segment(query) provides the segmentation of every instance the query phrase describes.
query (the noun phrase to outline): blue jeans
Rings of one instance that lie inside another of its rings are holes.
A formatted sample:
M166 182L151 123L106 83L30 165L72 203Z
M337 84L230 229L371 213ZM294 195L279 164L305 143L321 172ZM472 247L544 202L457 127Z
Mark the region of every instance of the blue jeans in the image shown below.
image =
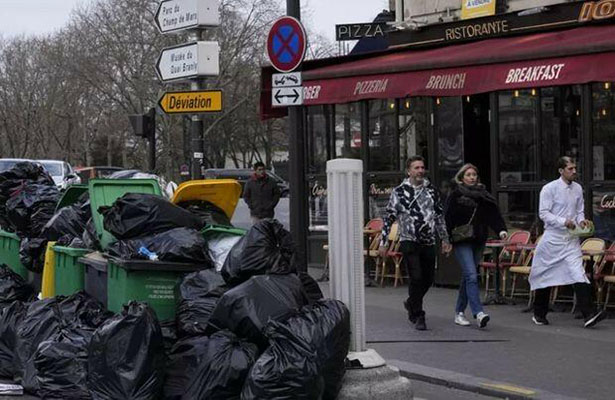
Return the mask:
M484 310L480 298L477 274L477 266L481 258L483 250L483 246L479 246L469 243L454 244L454 253L456 258L462 269L462 279L460 285L459 293L456 306L456 313L464 312L469 302L473 317Z

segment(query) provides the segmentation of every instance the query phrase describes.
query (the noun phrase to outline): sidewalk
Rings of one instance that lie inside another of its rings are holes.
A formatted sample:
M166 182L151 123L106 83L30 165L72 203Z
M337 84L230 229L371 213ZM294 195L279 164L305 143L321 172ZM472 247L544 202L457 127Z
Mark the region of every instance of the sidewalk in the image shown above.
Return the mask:
M498 305L485 307L491 318L487 328L480 330L475 326L461 327L453 324L454 308L457 293L455 289L432 288L425 298L428 331L418 332L408 322L402 302L407 295L407 287L366 288L366 314L368 347L373 348L390 363L398 365L407 376L425 381L502 397L517 398L569 398L600 399L615 398L612 379L615 362L615 319L608 319L591 329L583 329L581 320L575 320L569 312L549 313L550 326L536 326L531 321L531 313L521 313L527 302L520 299L517 306ZM323 284L323 292L328 295L328 284ZM467 380L466 389L457 385ZM472 317L469 309L465 315ZM488 390L479 391L482 386Z

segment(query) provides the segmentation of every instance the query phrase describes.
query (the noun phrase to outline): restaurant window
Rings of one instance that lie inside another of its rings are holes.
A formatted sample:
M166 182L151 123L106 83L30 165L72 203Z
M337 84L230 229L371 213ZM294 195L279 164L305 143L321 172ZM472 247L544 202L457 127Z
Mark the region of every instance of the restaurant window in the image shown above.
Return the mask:
M335 158L342 158L361 159L361 124L360 103L356 102L354 103L335 105Z
M314 179L309 182L308 207L309 207L309 231L327 231L328 226L327 193L327 184L326 177L322 177L321 179Z
M369 128L368 132L369 148L369 171L398 171L398 156L397 115L397 105L395 100L373 100L369 102Z
M558 158L562 156L569 156L577 161L578 176L582 176L581 144L582 132L581 99L581 85L573 86L551 87L540 89L541 122L542 122L540 161L541 179L549 181L555 179L559 176L557 169Z
M538 97L533 89L499 92L499 161L500 165L499 172L499 181L503 184L537 181L537 167L538 155L537 148L539 128L538 124L537 107Z
M437 164L437 175L441 185L440 189L445 198L452 188L451 180L464 163L463 126L463 112L462 108L461 97L444 97L435 99L434 118L438 157Z
M397 174L399 175L381 176L370 178L367 183L368 187L369 209L369 219L380 218L384 218L386 207L388 204L391 194L395 187L401 184L404 178L404 174Z
M431 112L431 98L423 97L401 99L399 104L399 132L400 154L400 162L401 170L405 170L406 160L415 155L421 155L429 165L428 150L428 139L431 128L430 118Z
M536 191L531 191L516 191L500 192L498 195L498 204L503 217L509 230L514 229L528 230L535 235L542 230L542 225L538 217L538 199L539 193Z
M592 91L593 105L592 109L593 131L593 180L599 181L606 180L615 180L615 147L615 104L614 100L615 94L614 83L608 82L603 83L597 83L592 85Z
M593 208L593 221L596 229L595 236L610 241L615 241L615 190L607 190L603 191L594 191L592 204Z
M307 129L308 135L307 139L308 159L308 173L311 174L325 173L329 153L327 143L327 129L329 125L328 121L330 120L329 108L326 106L311 106L306 108L307 112Z

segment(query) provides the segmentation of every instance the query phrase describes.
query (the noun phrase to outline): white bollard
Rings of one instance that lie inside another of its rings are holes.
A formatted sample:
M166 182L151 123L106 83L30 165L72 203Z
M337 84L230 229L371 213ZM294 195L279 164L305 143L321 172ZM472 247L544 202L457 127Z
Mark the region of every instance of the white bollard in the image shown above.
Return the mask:
M330 278L330 296L345 303L349 308L351 315L351 333L350 352L362 352L366 350L365 327L365 307L363 239L363 184L362 180L363 164L361 160L349 159L336 159L327 162L328 226L328 231Z

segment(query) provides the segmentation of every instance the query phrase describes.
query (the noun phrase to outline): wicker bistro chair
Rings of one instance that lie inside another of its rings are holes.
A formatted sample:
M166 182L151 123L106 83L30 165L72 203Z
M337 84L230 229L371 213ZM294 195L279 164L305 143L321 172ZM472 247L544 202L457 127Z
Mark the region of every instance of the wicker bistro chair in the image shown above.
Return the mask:
M523 264L523 258L526 252L518 250L517 245L525 245L529 243L531 235L529 231L515 231L510 236L508 241L509 245L505 246L500 252L498 256L499 260L499 266L502 273L502 292L505 293L506 289L507 276L506 272L510 267ZM491 275L495 276L496 261L481 261L478 266L483 270L485 278L485 299L487 298L490 288L490 277Z
M594 279L597 289L597 296L598 302L603 304L603 310L607 308L610 299L610 295L613 285L615 285L615 242L611 244L611 245L604 256L601 261L594 270ZM602 298L606 290L606 297L602 303ZM606 268L610 265L610 269Z
M541 234L536 240L534 244L534 248L528 249L524 257L522 257L523 263L520 265L511 266L508 270L511 275L512 279L512 285L511 289L510 298L514 298L516 291L516 286L518 277L521 276L527 280L529 277L531 266L532 261L535 251L535 246L537 246L542 236ZM533 299L533 291L528 291L528 307L530 307L532 303Z
M404 256L399 251L400 242L399 227L396 221L392 226L388 238L389 245L384 258L381 260L380 283L383 287L385 278L394 278L394 287L397 287L398 282L403 283L403 279L401 271L401 263ZM394 268L392 273L389 269L390 263L392 263Z

